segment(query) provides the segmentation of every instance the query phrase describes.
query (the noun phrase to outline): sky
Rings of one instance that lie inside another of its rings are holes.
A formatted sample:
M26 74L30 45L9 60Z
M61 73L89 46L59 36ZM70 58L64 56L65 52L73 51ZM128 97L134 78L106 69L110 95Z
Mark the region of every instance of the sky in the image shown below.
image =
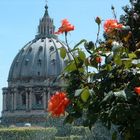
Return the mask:
M37 32L37 27L39 23L39 19L43 16L45 10L44 7L46 3L46 0L0 0L0 113L2 110L2 88L8 86L7 80L10 67L12 62L14 58L18 52L26 43L34 38ZM48 0L49 13L50 17L54 19L54 23L57 29L60 25L61 20L66 18L75 26L75 30L71 32L68 36L68 41L71 47L82 39L86 39L89 41L95 41L97 32L97 25L94 20L98 16L104 21L107 19L112 19L113 15L111 9L112 4L115 8L116 14L118 19L123 12L122 7L129 3L129 0ZM64 37L62 34L59 38L64 42ZM100 37L102 37L102 33L100 33Z

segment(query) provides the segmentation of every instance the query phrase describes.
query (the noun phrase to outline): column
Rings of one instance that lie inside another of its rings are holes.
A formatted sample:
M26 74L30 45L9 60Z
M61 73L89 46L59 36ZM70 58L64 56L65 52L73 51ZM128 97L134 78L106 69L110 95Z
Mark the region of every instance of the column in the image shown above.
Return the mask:
M29 107L28 100L28 94L27 90L25 90L26 98L26 111L28 111L28 105Z
M32 110L32 88L30 88L29 91L29 110Z
M14 97L14 110L16 110L17 106L17 89L15 87L13 95Z
M14 109L14 95L13 97L14 94L12 90L11 92L11 111L15 110Z
M3 93L3 111L7 110L6 109L6 95L7 94Z
M48 87L47 94L48 95L47 100L47 105L49 100L50 98L50 93L51 93L50 89L51 91L50 87Z
M45 107L47 107L47 103L46 92L46 88L44 88L43 91L43 98L44 102L43 100L44 106L44 110L48 109Z

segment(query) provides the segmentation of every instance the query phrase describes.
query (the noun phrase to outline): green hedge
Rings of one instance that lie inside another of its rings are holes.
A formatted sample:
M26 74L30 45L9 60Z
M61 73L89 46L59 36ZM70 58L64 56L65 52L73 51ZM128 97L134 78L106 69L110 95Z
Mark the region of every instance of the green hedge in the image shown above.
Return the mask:
M76 136L72 135L68 137L55 137L55 140L83 140L83 137L81 136Z
M70 138L68 137L55 137L55 140L70 140Z
M57 129L55 128L50 128L34 127L17 127L13 128L1 128L0 131L0 140L54 140L55 136L56 132L57 134Z
M80 126L73 126L71 130L71 135L78 135L83 137L83 139L88 139L89 136L93 137L92 136L92 134L88 127Z

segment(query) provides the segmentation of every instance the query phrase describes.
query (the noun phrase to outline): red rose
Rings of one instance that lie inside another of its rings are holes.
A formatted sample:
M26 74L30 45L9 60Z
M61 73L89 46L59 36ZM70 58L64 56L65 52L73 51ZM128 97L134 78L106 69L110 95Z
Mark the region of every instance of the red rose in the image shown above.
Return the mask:
M62 113L64 115L66 107L67 107L70 102L70 100L66 97L66 93L62 92L56 92L50 99L48 103L48 113L49 111L52 115L53 116L59 117Z
M99 63L101 63L102 62L102 58L99 56L96 57L96 62Z
M62 20L62 24L60 28L59 28L57 32L54 33L56 34L60 34L66 32L68 32L74 30L74 26L70 24L68 20L67 19L63 19L65 20Z
M113 19L108 19L110 20L106 20L104 24L104 29L106 33L110 33L111 32L115 29L120 29L124 26L121 24L119 24L117 20Z
M139 96L140 94L140 87L135 87L134 90Z

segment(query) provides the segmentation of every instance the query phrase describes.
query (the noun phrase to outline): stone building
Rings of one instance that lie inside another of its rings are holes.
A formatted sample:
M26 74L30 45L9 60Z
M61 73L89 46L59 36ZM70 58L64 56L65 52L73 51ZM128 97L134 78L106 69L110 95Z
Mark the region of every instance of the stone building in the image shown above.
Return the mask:
M58 48L66 47L64 43L59 40L55 34L54 36L54 31L55 27L53 23L53 19L51 19L48 13L48 8L46 4L44 16L40 19L38 28L38 32L34 39L26 44L19 52L14 59L11 66L9 71L8 82L8 87L3 87L3 107L2 116L1 121L2 119L2 124L9 125L13 124L16 125L22 125L27 122L32 123L40 123L46 121L47 109L47 103L50 96L52 94L57 90L60 90L64 86L64 82L57 79L58 75L61 73L69 58L68 54L64 60L60 57L60 53Z

